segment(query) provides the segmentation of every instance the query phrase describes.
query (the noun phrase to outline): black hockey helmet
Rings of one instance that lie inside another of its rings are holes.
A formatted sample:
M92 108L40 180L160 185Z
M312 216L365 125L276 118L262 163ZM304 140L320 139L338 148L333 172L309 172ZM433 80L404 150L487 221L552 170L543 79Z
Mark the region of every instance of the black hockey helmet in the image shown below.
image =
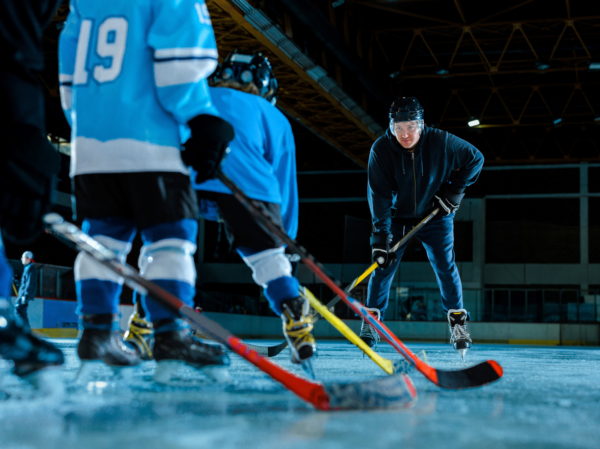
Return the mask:
M246 85L253 81L259 91L259 95L271 102L271 104L275 104L277 96L278 85L272 69L267 57L260 52L256 52L251 55L242 54L236 49L227 56L225 60L217 70L214 75L215 79L226 81L235 81L242 85Z
M391 122L397 122L410 121L423 120L424 111L418 100L414 97L397 97L392 104L389 111L389 117Z

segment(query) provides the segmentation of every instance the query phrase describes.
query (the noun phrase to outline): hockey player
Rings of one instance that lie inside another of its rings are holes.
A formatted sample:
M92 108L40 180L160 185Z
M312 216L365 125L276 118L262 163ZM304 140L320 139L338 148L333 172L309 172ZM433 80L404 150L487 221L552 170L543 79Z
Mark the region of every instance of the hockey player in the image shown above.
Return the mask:
M61 94L64 112L72 126L71 176L73 180L76 216L83 221L83 230L125 259L136 231L140 230L144 244L139 259L140 272L192 307L196 274L193 256L196 250L197 226L197 202L187 169L181 158L181 143L186 141L191 161L202 181L212 177L234 133L230 124L220 118L210 99L206 78L217 66L216 42L206 6L202 0L156 0L145 2L97 2L93 0L72 0L70 13L60 37L59 52ZM140 363L140 356L122 341L118 328L118 306L123 280L87 255L79 253L74 268L82 330L77 353L82 361L101 361L112 366L131 366ZM158 364L155 379L168 380L173 368L183 363L223 373L230 361L221 346L203 344L190 338L186 323L149 298L145 303L155 331L154 357Z
M233 52L225 60L215 75L210 92L215 106L223 118L234 124L237 136L231 143L231 152L223 164L223 170L250 198L260 201L280 223L292 239L296 237L298 226L298 202L295 155L295 144L290 124L283 114L275 108L278 86L268 59L259 52L252 54ZM229 241L253 272L253 278L258 285L262 286L271 308L283 320L283 331L289 345L293 363L309 362L316 350L315 340L311 333L313 325L309 315L309 302L299 296L299 283L292 273L291 263L284 253L285 245L255 222L251 215L219 180L210 180L204 183L194 182L200 201L201 214L208 219L215 219L217 214L224 220Z
M52 18L60 2L56 0L21 0L17 2L0 2L0 103L6 111L10 111L0 122L0 134L3 140L3 147L0 153L0 229L6 238L21 244L33 241L43 230L41 218L43 214L50 211L53 184L60 165L60 157L46 139L43 89L37 73L43 69L44 57L42 42L42 32ZM13 313L10 302L11 292L12 270L6 259L3 243L0 236L0 357L13 361L14 373L31 381L35 386L39 386L38 381L43 379L44 368L62 365L64 360L62 352L52 345L34 336Z
M261 53L245 54L233 52L225 60L212 79L211 98L221 117L234 124L236 136L230 145L231 151L223 163L223 170L249 197L262 202L272 215L278 219L290 237L295 238L298 225L298 202L295 161L295 145L291 127L285 116L274 107L277 93L277 83L268 60ZM289 260L284 253L284 243L264 230L219 180L203 181L196 177L194 184L199 200L201 216L214 221L221 219L225 222L228 238L248 266L252 269L254 281L265 289L265 294L273 311L282 318L284 334L290 346L293 363L302 363L308 371L311 358L316 350L315 340L311 333L313 326L308 314L310 304L299 296L299 282L292 275L292 268ZM133 330L145 328L133 319Z
M366 305L380 313L383 320L388 303L390 287L406 245L401 246L395 254L389 252L392 241L398 241L436 207L440 209L438 215L414 235L423 243L433 268L441 291L443 309L447 316L451 332L451 344L463 356L473 343L467 330L469 314L463 307L462 286L454 256L453 219L463 197L465 189L476 181L482 168L484 160L482 154L472 145L450 133L425 126L423 119L424 112L416 97L404 97L394 100L389 112L390 124L385 134L376 141L371 150L368 168L368 199L375 231L370 240L374 262L379 265L370 278ZM378 340L378 336L371 326L363 322L360 336L372 347Z

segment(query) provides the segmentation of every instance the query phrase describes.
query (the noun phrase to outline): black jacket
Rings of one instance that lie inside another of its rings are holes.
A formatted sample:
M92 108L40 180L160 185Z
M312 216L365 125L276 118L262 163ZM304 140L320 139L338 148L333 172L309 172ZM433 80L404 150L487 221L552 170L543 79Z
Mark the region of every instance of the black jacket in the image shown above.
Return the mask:
M18 293L18 298L24 297L28 300L32 300L35 298L35 294L38 276L37 273L37 269L33 263L29 263L29 264L25 266L24 271L22 275Z
M389 233L392 219L417 219L425 216L431 211L433 197L443 184L449 181L451 176L451 189L457 193L462 193L465 188L476 181L483 166L484 158L480 151L467 142L447 132L425 126L418 143L413 153L403 148L388 128L385 135L381 137L373 144L370 155L368 169L368 198L373 224L377 232Z

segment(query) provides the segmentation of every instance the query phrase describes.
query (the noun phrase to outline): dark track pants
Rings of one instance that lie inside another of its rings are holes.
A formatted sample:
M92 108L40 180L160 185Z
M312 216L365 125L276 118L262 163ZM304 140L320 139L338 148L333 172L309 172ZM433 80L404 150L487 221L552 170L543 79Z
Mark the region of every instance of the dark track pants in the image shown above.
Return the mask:
M20 298L15 305L15 312L21 319L26 328L30 328L30 325L27 312L28 312L28 301L23 299L24 298Z
M446 314L449 309L459 309L463 308L462 286L457 267L455 263L453 224L454 213L439 219L434 219L416 233L415 237L422 242L436 276L441 292L443 309ZM373 273L368 284L368 294L366 307L379 309L383 318L389 302L389 292L394 276L407 245L405 243L396 253L398 260L393 263L386 269L377 268ZM392 222L391 230L394 244L407 233L412 229Z

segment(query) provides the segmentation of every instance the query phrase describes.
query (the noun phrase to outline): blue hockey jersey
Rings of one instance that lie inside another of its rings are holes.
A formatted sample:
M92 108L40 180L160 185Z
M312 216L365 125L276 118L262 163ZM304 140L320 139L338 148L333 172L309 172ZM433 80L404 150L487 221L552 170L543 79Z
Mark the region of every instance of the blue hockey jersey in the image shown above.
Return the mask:
M60 37L59 48L59 77L62 105L72 129L71 152L71 176L89 173L112 173L162 171L189 173L181 159L181 145L189 136L187 121L200 114L219 115L211 102L206 79L215 69L218 56L214 34L206 6L202 0L114 0L107 2L92 0L71 0L70 13Z
M284 229L291 238L295 238L298 230L298 196L296 174L295 143L290 123L283 114L266 100L258 96L223 87L210 88L210 94L214 105L222 118L232 124L235 130L235 138L230 144L231 151L223 163L223 171L251 198L280 205ZM209 180L199 185L194 183L195 189L232 194L219 180Z

